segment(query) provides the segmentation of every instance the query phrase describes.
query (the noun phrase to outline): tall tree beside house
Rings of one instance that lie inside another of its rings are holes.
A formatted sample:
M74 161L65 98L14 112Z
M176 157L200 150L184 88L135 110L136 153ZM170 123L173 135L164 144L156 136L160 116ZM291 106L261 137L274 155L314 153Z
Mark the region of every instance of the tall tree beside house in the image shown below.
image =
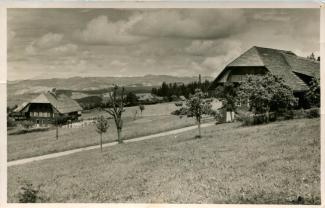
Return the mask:
M196 121L198 126L198 138L201 138L201 128L202 116L205 115L212 115L213 113L211 104L209 100L205 99L205 94L200 90L202 89L196 89L194 94L190 96L188 100L186 100L185 106L182 106L177 112L178 115L183 116L181 115L186 115L187 117L191 117L195 118Z
M96 127L97 132L100 134L100 146L102 152L102 134L108 131L106 130L109 128L109 124L107 119L103 116L99 116L101 117L97 118Z
M111 108L104 109L104 111L108 112L113 118L117 129L118 139L117 138L118 143L123 143L122 136L122 130L123 126L122 113L126 110L124 109L125 99L125 91L124 86L118 96L118 92L119 88L116 84L115 86L112 93L109 93L110 100L111 104Z
M275 75L268 73L264 76L258 75L246 75L239 87L238 94L238 98L242 100L248 100L250 104L250 110L257 114L265 114L268 122L270 111L279 112L285 112L296 105L297 101L293 94L292 90L289 86L285 84L283 79Z

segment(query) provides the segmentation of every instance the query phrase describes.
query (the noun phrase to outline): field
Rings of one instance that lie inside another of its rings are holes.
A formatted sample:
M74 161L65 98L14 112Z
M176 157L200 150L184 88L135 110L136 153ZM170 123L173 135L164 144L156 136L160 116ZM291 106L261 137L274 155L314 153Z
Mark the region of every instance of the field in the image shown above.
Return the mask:
M17 202L17 195L21 180L28 180L35 186L41 185L41 196L48 202L132 202L155 203L243 203L266 204L290 204L295 203L320 204L320 119L298 119L250 127L243 127L238 123L222 124L206 128L202 131L203 139L194 139L195 132L191 131L175 135L144 141L119 145L105 148L102 153L97 149L58 158L8 168L8 202Z
M54 129L43 132L35 132L26 134L14 135L8 135L8 150L8 161L47 154L67 150L94 145L99 143L99 135L96 131L96 127L93 125L80 128L59 128L59 139L56 141L56 133ZM133 107L127 108L124 114L124 126L122 134L124 139L128 139L174 129L189 126L195 124L194 119L185 117L181 118L172 115L169 113L177 107L172 103L166 103L162 104L152 105L145 106L142 117L137 107ZM111 125L107 133L103 135L103 142L105 143L117 140L116 128L113 120L109 120ZM96 117L100 115L108 116L107 113L95 111L92 111L83 115L84 119ZM135 110L138 110L137 118L134 121L134 114Z

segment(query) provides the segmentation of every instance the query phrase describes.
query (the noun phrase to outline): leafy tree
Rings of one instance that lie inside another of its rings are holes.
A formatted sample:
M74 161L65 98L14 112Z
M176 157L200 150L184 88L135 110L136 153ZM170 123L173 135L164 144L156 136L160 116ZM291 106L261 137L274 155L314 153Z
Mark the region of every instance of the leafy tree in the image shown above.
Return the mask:
M122 131L123 125L122 114L125 110L124 108L125 96L124 98L125 91L124 86L121 91L118 98L117 92L118 94L119 87L116 85L115 85L112 93L109 93L110 101L112 106L111 107L103 110L107 112L113 117L117 130L118 138L117 142L118 141L119 143L123 143L122 136Z
M178 115L183 116L181 115L186 115L187 117L191 117L195 118L198 126L198 138L201 138L201 126L202 116L205 115L212 115L213 113L211 104L208 100L204 99L205 95L204 94L200 89L195 89L195 94L191 95L190 96L190 97L186 102L185 106L181 107L177 112Z
M291 108L295 105L297 101L293 94L292 90L289 86L285 84L283 79L277 76L268 73L265 75L247 75L243 80L239 87L238 94L239 99L244 100L248 100L250 105L250 110L256 114L265 113L268 122L269 117L269 113L271 110L277 112L285 111Z
M228 111L235 111L236 109L236 103L238 102L237 95L237 87L233 84L235 83L227 82L223 84L225 85L219 86L217 87L215 91L214 96L218 99L223 103L223 107Z
M320 56L318 56L317 61L320 61Z
M141 117L142 115L142 111L145 110L145 106L141 104L140 103L139 108L141 112Z
M312 107L320 107L320 79L318 78L313 78L311 82L310 83L309 89L306 94L307 99L309 103Z
M131 106L139 105L138 104L138 99L136 95L132 92L129 92L126 97L126 103Z
M109 124L107 119L103 116L99 116L101 117L97 118L96 127L97 132L100 134L100 146L102 152L102 134L108 131L106 130L109 128Z

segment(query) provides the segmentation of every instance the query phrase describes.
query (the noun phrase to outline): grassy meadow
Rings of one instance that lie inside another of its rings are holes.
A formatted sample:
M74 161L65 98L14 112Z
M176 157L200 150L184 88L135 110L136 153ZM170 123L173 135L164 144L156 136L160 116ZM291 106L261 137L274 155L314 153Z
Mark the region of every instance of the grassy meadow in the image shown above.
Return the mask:
M15 135L8 135L7 143L8 161L42 155L67 150L99 144L99 135L96 131L96 125L91 125L80 128L59 128L59 139L56 141L56 130L54 129L47 131ZM169 113L177 107L172 103L166 103L162 104L145 106L142 116L138 107L134 107L126 108L124 115L124 126L122 134L124 139L128 139L147 135L184 127L194 125L196 120L186 117L180 118ZM117 138L117 134L114 121L110 119L110 127L107 133L103 134L103 142L105 143L115 141ZM86 118L95 117L101 115L109 116L104 112L92 111L82 115ZM136 109L138 112L136 119L134 121L134 113Z
M21 180L28 180L35 186L41 185L40 195L48 202L127 202L134 203L138 202L147 203L220 203L287 204L303 203L308 204L320 204L320 119L300 119L276 122L265 125L243 127L238 123L222 124L202 129L202 139L194 139L195 130L175 135L162 137L157 139L125 144L104 148L102 154L98 149L82 152L67 156L12 167L8 167L8 202L17 202L17 196Z

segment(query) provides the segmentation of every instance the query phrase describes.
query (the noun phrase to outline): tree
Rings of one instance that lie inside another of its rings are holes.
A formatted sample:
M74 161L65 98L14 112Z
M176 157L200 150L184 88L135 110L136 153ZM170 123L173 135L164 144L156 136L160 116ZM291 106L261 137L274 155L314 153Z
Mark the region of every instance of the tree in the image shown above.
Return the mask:
M320 56L318 56L317 61L321 62L320 61Z
M315 107L320 107L320 79L318 78L313 78L311 82L310 83L309 89L306 94L307 99L310 105L310 106Z
M101 117L97 118L96 127L97 132L100 134L100 146L102 152L102 134L108 131L106 130L109 128L109 124L107 119L103 116L99 116Z
M223 84L225 85L219 86L217 87L213 95L223 103L223 107L227 110L225 111L235 111L236 109L236 103L238 102L237 95L237 89L234 84L235 83L227 82ZM232 117L231 120L233 119ZM232 113L231 114L232 116Z
M141 112L141 117L142 115L142 111L145 110L145 106L141 104L140 103L139 108Z
M129 92L126 97L126 103L131 106L139 105L138 104L138 99L136 95L132 92Z
M239 87L238 94L238 98L242 100L248 100L250 104L250 110L256 114L265 113L267 121L269 120L269 113L271 110L277 112L282 112L287 110L291 108L296 105L297 101L293 94L293 90L287 85L285 83L283 79L277 76L268 73L265 75L247 75L243 80Z
M124 106L125 99L124 96L125 91L124 87L123 87L119 97L117 97L117 95L119 87L116 85L115 85L112 93L109 93L110 101L112 106L111 107L111 108L104 109L104 111L108 112L113 118L117 129L118 139L117 138L118 143L123 143L122 136L122 130L123 126L122 113L125 111Z
M195 94L191 95L190 96L190 97L186 102L185 106L181 107L177 112L178 115L183 116L181 115L185 115L188 117L194 117L196 120L198 127L198 138L201 138L201 126L202 116L205 115L212 115L213 113L212 109L210 108L212 107L210 101L204 99L205 95L204 94L200 89L195 89Z
M316 61L315 56L313 52L310 56L307 56L307 58L315 61L315 59Z

